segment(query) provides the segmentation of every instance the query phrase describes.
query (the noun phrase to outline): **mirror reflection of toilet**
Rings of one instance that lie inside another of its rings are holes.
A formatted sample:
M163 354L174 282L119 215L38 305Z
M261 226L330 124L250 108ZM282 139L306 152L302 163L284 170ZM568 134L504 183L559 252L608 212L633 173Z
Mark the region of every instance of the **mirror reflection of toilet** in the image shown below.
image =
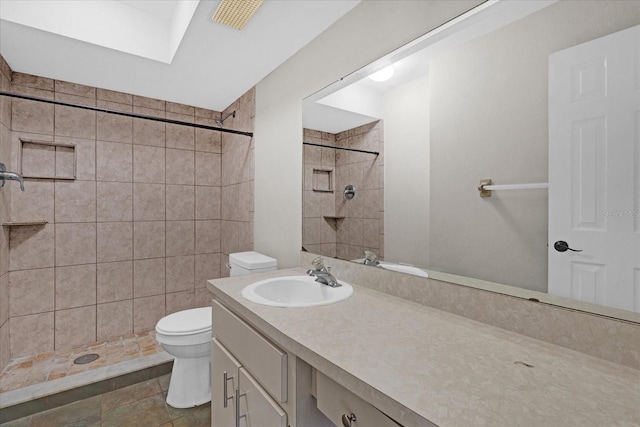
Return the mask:
M212 321L211 306L185 310L170 314L160 319L156 325L156 340L161 343L166 352L175 358L168 392L166 400L167 404L176 408L187 408L204 404L211 400L211 353ZM277 260L253 251L229 254L230 277L277 270Z

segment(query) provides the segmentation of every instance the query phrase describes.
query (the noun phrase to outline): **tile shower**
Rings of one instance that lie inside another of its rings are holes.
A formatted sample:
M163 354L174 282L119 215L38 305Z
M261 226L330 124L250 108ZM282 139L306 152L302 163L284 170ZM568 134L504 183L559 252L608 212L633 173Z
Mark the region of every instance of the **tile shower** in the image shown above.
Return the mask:
M326 256L344 259L354 259L363 258L365 250L374 251L382 260L384 244L384 178L383 174L384 142L382 120L335 134L309 129L303 131L304 142L316 144L379 152L378 157L371 154L304 145L303 211L303 246L307 251ZM356 188L356 196L349 200L343 197L343 190L348 183Z
M227 254L253 248L253 142L249 137L26 100L0 97L0 159L11 170L31 168L49 176L68 175L69 152L29 141L75 146L75 179L26 179L24 193L10 182L0 190L0 261L0 371L12 358L70 348L152 329L162 316L180 310L209 304L210 296L204 281L226 275ZM244 131L253 131L254 89L220 112L14 72L0 56L0 87L3 91L211 126L222 114L236 110L236 116L224 122L226 127ZM13 222L47 221L39 225L6 225ZM20 165L20 145L30 160Z

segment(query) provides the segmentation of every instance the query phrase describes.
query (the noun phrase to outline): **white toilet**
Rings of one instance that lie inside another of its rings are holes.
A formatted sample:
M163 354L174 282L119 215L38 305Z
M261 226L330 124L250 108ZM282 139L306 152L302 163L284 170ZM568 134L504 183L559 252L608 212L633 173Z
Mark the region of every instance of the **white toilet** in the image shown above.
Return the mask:
M210 369L211 357L212 320L211 307L202 307L177 312L164 317L156 324L156 339L162 345L166 352L175 357L166 403L176 408L186 408L201 405L211 400ZM278 261L264 255L251 251L247 252L229 254L229 260L230 276L236 276L276 270Z

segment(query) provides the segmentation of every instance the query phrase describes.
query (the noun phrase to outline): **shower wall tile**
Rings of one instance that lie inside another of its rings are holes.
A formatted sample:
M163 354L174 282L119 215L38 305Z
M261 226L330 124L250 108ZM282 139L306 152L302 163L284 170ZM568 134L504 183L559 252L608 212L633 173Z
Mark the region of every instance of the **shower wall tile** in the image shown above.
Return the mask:
M194 289L194 283L195 259L193 255L187 256L166 257L166 289L167 293Z
M43 226L31 226L11 227L9 246L9 254L10 262L9 267L11 271L48 267L54 267L54 224L48 224Z
M130 183L106 182L96 182L96 198L97 222L133 221L133 185Z
M166 185L166 220L194 220L195 199L194 201L195 194L194 190L196 188L191 185Z
M130 334L133 332L133 301L130 299L124 301L120 301L102 304L97 304L96 321L96 340L101 341L112 337Z
M141 119L133 118L133 143L136 144L152 146L165 147L165 137L166 139L165 123Z
M9 273L9 298L10 316L20 316L46 312L54 310L54 268L39 269L15 271Z
M220 221L214 220L201 221L199 220L195 222L195 253L198 254L220 252Z
M133 101L133 96L129 94L124 93L105 89L97 88L96 93L96 99L101 100L122 104L132 105Z
M96 304L91 306L81 307L64 310L56 310L55 315L55 349L71 348L96 341Z
M195 220L214 219L221 219L221 191L220 187L199 186L195 186Z
M55 105L55 135L71 137L84 138L92 139L96 137L96 113L92 111L75 108ZM80 99L74 98L70 102L79 103L87 99Z
M116 142L129 143L133 143L133 119L129 117L99 112L97 114L96 133L99 140ZM132 112L133 108L129 105L118 104L102 101L97 101L97 107L120 111Z
M194 292L194 307L196 308L203 307L207 307L211 306L212 302L212 296L210 291L206 288L197 288Z
M135 144L133 147L133 181L139 183L165 183L165 148L149 146Z
M55 250L56 266L88 264L96 262L96 223L86 223L84 224L76 223L70 224L55 224Z
M97 281L96 285L97 289L97 302L98 304L116 301L129 300L133 298L133 261L124 261L122 262L97 263Z
M176 103L166 101L166 111L169 112L181 114L185 115L194 116L195 114L195 107L183 104Z
M212 254L196 254L194 259L195 263L195 271L194 275L195 281L195 288L202 288L206 287L206 281L221 277L220 253L214 253Z
M195 148L195 128L182 125L172 124L166 124L166 147L193 151ZM167 118L174 120L189 122L193 122L194 120L193 116L188 117L167 113Z
M5 273L0 276L0 325L2 325L8 320L10 315L9 306L10 291L9 278L9 274Z
M11 83L15 85L23 86L49 91L54 91L54 81L53 79L17 72L13 72L11 76Z
M173 313L183 310L194 308L194 290L189 290L191 291L186 291L170 293L166 293L166 315Z
M221 133L222 132L204 129L195 129L195 150L198 151L218 153L221 153ZM196 118L196 123L216 127L214 120L207 120Z
M134 221L138 221L165 220L165 185L161 184L149 184L133 183L133 194L134 198L133 205L133 213Z
M72 308L96 304L96 264L87 264L74 266L56 267L55 272L55 306L56 310Z
M133 149L131 144L118 143L103 141L97 141L96 146L96 178L100 181L105 181L132 182L133 172L133 166L132 155Z
M29 180L27 183L29 190L24 192L18 191L12 193L10 208L10 218L14 221L33 221L44 220L51 223L54 223L54 183L50 181L40 180Z
M133 260L133 222L106 222L97 224L97 262L107 262Z
M219 186L221 177L221 155L216 153L196 152L195 159L195 184L198 185Z
M133 328L135 333L152 330L154 329L156 324L165 314L165 294L161 295L141 298L135 298L133 301Z
M93 181L55 181L55 223L82 222L96 222L96 183Z
M0 367L4 368L9 362L11 357L10 334L10 327L8 321L0 324Z
M195 170L194 157L194 151L168 148L166 150L166 166L167 170L171 171L171 183L176 184L193 185L195 181L194 174Z
M96 88L79 84L63 81L55 80L55 90L57 93L61 93L79 96L82 97L94 99L96 98Z
M11 127L13 132L27 132L39 134L54 134L54 106L51 104L46 104L28 100L14 99L12 101Z
M146 222L142 221L134 222L134 259L143 259L165 257L166 225L164 221L152 221Z
M156 258L154 259L135 260L133 264L134 272L133 282L134 284L134 297L137 298L165 294L166 290L166 258Z
M76 180L86 180L90 181L96 179L96 144L95 140L72 138L57 136L55 138L55 142L75 145L76 165Z
M166 256L193 255L195 250L195 221L166 221Z
M150 109L165 111L165 101L150 98L139 96L133 95L132 101L134 106L142 107Z
M10 330L10 336L11 356L13 358L47 352L54 350L54 312L47 312L38 314L23 316L11 317L9 322Z

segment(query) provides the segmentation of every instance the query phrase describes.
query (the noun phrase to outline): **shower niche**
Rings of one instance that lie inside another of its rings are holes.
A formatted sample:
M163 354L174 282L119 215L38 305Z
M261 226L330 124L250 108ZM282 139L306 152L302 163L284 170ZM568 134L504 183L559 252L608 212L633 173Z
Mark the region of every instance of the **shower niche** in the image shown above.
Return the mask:
M76 180L76 145L45 141L26 139L20 139L19 168L21 174L24 178L39 179L66 180Z

